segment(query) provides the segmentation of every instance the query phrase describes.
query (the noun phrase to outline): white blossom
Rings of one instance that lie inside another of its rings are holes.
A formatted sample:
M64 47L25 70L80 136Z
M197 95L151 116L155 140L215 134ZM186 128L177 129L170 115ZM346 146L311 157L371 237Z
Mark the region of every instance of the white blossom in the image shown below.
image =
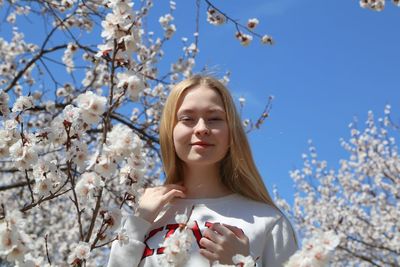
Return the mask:
M80 117L80 115L81 109L73 106L74 105L67 105L64 109L63 111L64 119L72 123L72 122L76 122Z
M165 247L164 253L162 257L160 257L160 263L164 266L183 266L188 261L191 250L191 246L194 241L194 239L192 231L188 229L177 229L174 233L164 240L162 247Z
M174 17L170 14L169 13L165 15L160 17L159 20L159 22L164 29L168 28L168 26L170 23L170 22L174 20Z
M362 8L366 8L377 11L382 11L384 9L385 5L385 0L360 0L360 5Z
M9 102L9 95L5 92L2 90L0 90L0 111L3 116L5 116L9 114L9 106L8 108Z
M187 223L188 219L186 214L177 214L175 217L175 221L179 224L184 225Z
M49 195L53 190L53 185L52 180L44 178L46 179L41 179L36 181L35 186L35 190L33 191L39 195L39 197Z
M236 254L236 255L232 257L232 260L235 265L238 265L244 267L252 267L256 266L256 264L253 258L249 255L250 256L245 256L238 254Z
M144 81L141 76L139 76L135 73L131 71L130 71L125 72L116 74L119 81L117 85L118 87L126 90L128 95L132 101L137 101L140 92L145 88L145 84Z
M238 99L241 106L243 106L245 103L246 99L242 96L240 97L238 98L240 99Z
M90 254L90 244L86 242L82 242L82 240L76 247L74 251L74 255L77 256L75 257L81 260L85 260L89 258Z
M11 24L15 24L16 22L16 14L13 12L12 12L7 16L7 20L6 18L7 22L9 22Z
M17 246L18 242L18 234L15 228L11 227L7 227L6 223L1 223L0 226L0 255L7 255Z
M23 261L24 256L28 249L25 245L25 244L18 240L15 246L13 246L12 250L8 253L6 259L9 261Z
M32 164L35 164L38 159L38 156L35 147L29 144L25 144L24 146L21 140L12 145L10 148L10 155L13 159L17 167L22 170L24 169L28 169Z
M33 98L30 96L20 96L15 102L12 109L13 112L19 112L28 109L32 108L34 105Z
M73 55L77 52L78 48L77 45L73 43L69 43L66 50L65 49L64 54L62 58L63 63L66 65L66 69L68 73L71 73L74 69L75 65L74 67Z
M215 9L211 8L210 7L207 11L207 20L210 24L218 26L219 25L221 25L227 22L227 20L226 16L221 13Z
M252 30L256 28L259 23L259 20L256 18L251 18L253 19L249 19L247 23L247 27Z
M84 201L91 198L94 198L95 194L95 192L99 190L100 188L104 186L104 182L102 181L100 176L94 172L86 172L81 175L81 176L75 187L76 194Z
M127 234L127 232L125 228L123 228L118 232L117 236L118 244L121 246L127 245L129 242L129 238Z
M95 165L95 171L105 177L107 177L107 178L112 176L116 170L117 166L113 158L105 156L101 156L97 161Z
M131 153L135 153L141 146L141 141L139 137L135 134L133 132L130 128L125 125L121 124L113 125L113 128L107 136L107 140L105 150L111 155L115 157L119 156L122 157L128 157Z
M274 42L272 38L273 37L271 37L268 35L264 35L261 40L263 44L268 44L272 45Z
M248 46L252 40L254 38L250 35L239 32L238 31L235 35L238 40L240 41L241 45L246 46Z
M78 106L81 110L81 117L86 123L90 124L97 123L100 119L100 117L104 112L106 108L106 104L107 100L105 97L97 95L90 91L88 91L84 94L80 94L77 98L77 104Z
M327 266L330 258L334 250L339 244L340 240L338 236L332 231L327 231L329 232L320 233L309 239L304 241L303 248L294 254L285 265L285 267L293 267L295 266L306 267L310 266L311 267Z
M112 208L114 209L110 209L104 212L104 219L108 226L107 230L111 232L113 232L118 229L120 228L121 221L122 217L121 210L118 208Z

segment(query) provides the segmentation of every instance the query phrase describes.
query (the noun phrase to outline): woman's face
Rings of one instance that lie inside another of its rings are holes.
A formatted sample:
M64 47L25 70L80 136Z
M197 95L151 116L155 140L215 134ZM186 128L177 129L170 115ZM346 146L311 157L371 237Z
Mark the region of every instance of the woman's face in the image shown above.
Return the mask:
M227 152L229 147L229 132L226 115L221 97L215 90L203 86L199 86L185 91L178 104L177 115L177 123L174 128L173 133L173 139L176 152L178 157L188 166L200 165L209 166L217 166L219 162L223 159Z

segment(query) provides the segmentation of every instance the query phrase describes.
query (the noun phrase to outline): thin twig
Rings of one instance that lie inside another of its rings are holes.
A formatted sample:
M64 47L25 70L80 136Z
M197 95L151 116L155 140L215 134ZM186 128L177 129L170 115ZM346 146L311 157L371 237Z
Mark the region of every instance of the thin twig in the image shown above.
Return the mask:
M46 197L39 199L37 202L29 204L30 205L25 206L19 211L24 212L46 201L51 200L60 196L70 191L72 189L68 189L60 193L56 194L52 194Z
M46 254L49 265L51 265L51 262L48 249L48 234L46 234L45 237L45 244Z
M102 188L99 190L99 194L97 197L96 205L94 210L93 213L90 226L86 237L85 242L89 242L94 228L95 223L98 213L100 209L101 203L102 193L103 189Z
M31 198L31 203L34 203L35 202L32 188L31 187L31 182L28 176L28 172L29 171L25 170L25 179L26 177L28 187L30 192Z

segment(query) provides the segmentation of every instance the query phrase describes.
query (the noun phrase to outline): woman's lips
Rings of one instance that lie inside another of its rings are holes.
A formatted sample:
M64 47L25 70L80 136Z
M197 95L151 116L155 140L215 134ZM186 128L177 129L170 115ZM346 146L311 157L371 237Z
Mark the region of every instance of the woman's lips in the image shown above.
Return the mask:
M208 147L211 145L201 144L196 144L191 146L196 147L201 147L206 148L204 147Z
M209 147L214 145L204 142L197 142L190 144L194 147L199 147L204 148Z

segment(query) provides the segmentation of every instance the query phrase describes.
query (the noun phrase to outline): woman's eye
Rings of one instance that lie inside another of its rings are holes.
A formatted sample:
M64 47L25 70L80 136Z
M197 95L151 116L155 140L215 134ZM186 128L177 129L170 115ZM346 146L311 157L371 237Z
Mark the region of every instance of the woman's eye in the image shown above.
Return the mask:
M178 120L183 121L190 121L193 119L190 117L182 117Z
M217 117L213 118L208 119L211 121L218 121L223 120L221 118Z

